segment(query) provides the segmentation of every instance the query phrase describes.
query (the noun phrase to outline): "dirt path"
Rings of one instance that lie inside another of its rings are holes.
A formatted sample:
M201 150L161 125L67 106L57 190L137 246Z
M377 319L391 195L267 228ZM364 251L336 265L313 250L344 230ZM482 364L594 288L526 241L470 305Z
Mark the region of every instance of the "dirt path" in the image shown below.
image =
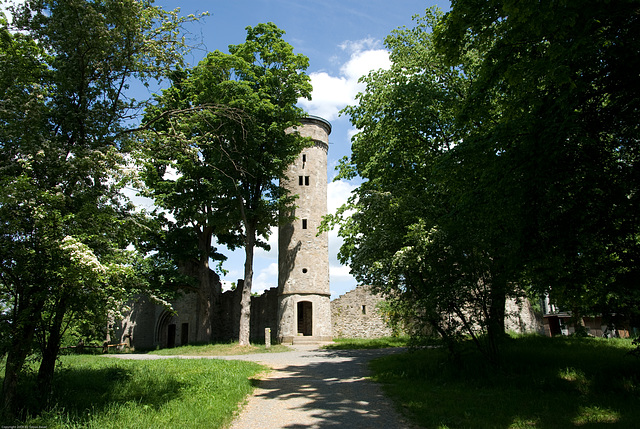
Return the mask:
M367 351L330 351L307 347L300 347L293 352L265 355L252 355L244 357L234 357L267 364L274 369L260 384L238 418L230 428L235 429L306 428L344 427L349 429L362 428L379 428L392 429L409 427L399 417L388 399L383 396L379 386L365 378L368 374L367 363L370 359L395 352L391 349Z
M395 429L411 427L397 414L389 400L383 395L379 386L366 378L369 373L367 366L368 361L377 357L398 352L398 349L332 351L319 349L314 346L298 346L292 351L283 353L261 354L221 357L219 359L255 361L266 365L274 369L260 383L248 402L232 425L230 429L312 428L342 427L352 429L360 428Z

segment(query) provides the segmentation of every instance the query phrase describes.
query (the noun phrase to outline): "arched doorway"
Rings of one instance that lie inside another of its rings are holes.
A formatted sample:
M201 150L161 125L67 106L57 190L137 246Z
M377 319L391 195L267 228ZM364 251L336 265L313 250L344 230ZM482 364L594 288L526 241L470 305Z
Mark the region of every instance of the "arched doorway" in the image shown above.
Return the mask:
M172 348L176 346L176 319L173 314L165 310L158 319L156 327L155 338L155 344L160 346L162 348Z
M297 308L298 326L297 331L299 335L301 334L304 336L313 336L312 328L313 324L312 309L312 303L308 301L302 301L297 303Z

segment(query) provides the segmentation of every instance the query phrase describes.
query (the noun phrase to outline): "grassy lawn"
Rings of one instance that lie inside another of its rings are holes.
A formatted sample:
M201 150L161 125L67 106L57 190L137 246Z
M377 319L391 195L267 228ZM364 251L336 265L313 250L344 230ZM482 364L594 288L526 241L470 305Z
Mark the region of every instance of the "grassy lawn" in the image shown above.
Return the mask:
M0 422L4 425L19 425L23 427L74 428L218 428L228 425L238 410L238 406L254 388L257 374L265 371L266 367L250 362L213 360L207 359L200 360L168 359L148 361L121 360L102 356L81 355L61 357L61 368L57 371L54 385L53 404L38 416L27 417L18 422ZM33 385L25 384L21 395L26 409L38 410L38 405L32 397ZM36 376L30 376L31 384Z
M597 428L640 428L640 360L626 353L632 348L630 340L612 340L589 338L548 338L535 336L513 339L505 346L502 366L498 370L487 367L481 357L470 351L464 356L463 363L455 365L449 361L444 350L437 348L421 350L379 359L371 363L375 380L383 384L383 388L407 417L424 428Z
M276 344L267 349L264 344L241 346L237 343L217 344L189 345L157 350L149 352L148 354L170 356L176 355L187 356L230 356L260 353L278 353L292 350L288 346Z
M371 339L336 338L334 338L334 344L326 345L321 348L332 350L365 349L374 349L394 347L402 347L407 346L409 340L408 337L383 337L385 338Z

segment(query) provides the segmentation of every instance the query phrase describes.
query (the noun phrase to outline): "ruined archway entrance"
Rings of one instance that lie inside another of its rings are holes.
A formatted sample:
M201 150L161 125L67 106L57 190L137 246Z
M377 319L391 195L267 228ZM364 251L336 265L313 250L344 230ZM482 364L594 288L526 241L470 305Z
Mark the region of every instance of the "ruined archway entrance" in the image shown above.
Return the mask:
M162 348L174 348L177 344L177 335L176 325L177 319L173 314L165 310L162 313L158 319L155 331L155 339L154 343Z
M297 303L297 307L298 325L297 329L298 335L309 336L313 336L312 329L313 324L312 309L312 303L308 301L302 301Z
M169 348L174 348L176 345L176 325L174 324L169 324L167 330L167 336L166 347Z

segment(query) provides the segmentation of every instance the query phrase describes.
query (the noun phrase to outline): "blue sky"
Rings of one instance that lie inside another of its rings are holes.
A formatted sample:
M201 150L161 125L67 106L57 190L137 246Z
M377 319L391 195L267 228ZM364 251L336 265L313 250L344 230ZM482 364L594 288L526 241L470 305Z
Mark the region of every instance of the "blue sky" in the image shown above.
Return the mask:
M449 1L382 0L352 1L319 0L311 1L297 0L195 1L156 1L166 9L180 7L183 14L208 11L210 15L193 30L195 36L202 36L205 50L227 50L227 45L243 43L246 33L245 28L263 22L272 22L285 31L285 40L291 44L296 52L306 55L311 62L307 72L311 77L314 90L311 101L299 104L310 113L323 117L332 123L328 164L328 210L334 210L345 201L357 182L333 181L338 160L350 153L350 138L355 132L347 117L339 117L338 112L347 105L355 103L355 95L361 88L357 83L358 78L371 70L389 66L388 55L383 46L383 40L395 28L412 25L412 16L423 13L428 7L435 6L448 11ZM347 266L341 266L336 257L340 242L335 231L330 236L330 269L332 299L354 288L356 284ZM277 246L272 245L272 252L257 251L253 288L257 292L277 285ZM243 256L240 252L230 256L224 267L230 272L224 279L231 282L243 276ZM196 51L192 62L197 62L206 52ZM269 240L275 245L277 238L275 233Z
M358 78L371 70L389 66L389 60L382 41L394 29L404 26L412 27L412 16L423 13L428 7L437 6L446 11L450 5L450 1L384 0L250 0L190 0L186 1L168 0L156 0L155 4L167 10L179 7L182 15L207 11L210 15L189 28L191 41L201 41L201 46L190 54L186 60L194 66L208 51L219 50L227 53L227 45L243 43L246 35L245 27L271 21L286 32L284 39L294 47L295 52L305 54L311 60L308 70L314 89L311 101L299 104L309 113L323 117L332 123L328 164L328 205L330 212L343 203L358 182L333 181L338 160L350 153L350 138L355 132L347 117L338 116L338 112L347 105L355 103L355 94L362 89L357 83ZM254 292L260 292L277 284L277 233L270 238L272 252L257 251L254 270ZM354 288L356 284L347 267L339 264L336 257L340 242L335 231L330 236L330 269L332 299ZM232 253L226 252L229 258L223 267L230 272L222 278L229 283L242 277L244 258L242 250Z

